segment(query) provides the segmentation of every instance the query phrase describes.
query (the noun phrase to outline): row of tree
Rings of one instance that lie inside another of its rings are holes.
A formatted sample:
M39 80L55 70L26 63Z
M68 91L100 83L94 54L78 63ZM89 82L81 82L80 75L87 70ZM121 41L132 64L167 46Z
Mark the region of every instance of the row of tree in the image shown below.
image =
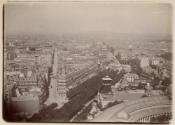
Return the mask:
M83 106L91 99L96 95L98 90L102 85L101 79L104 75L104 73L100 73L100 74L86 81L82 84L77 87L74 91L77 91L77 95L72 98L71 98L69 102L65 104L64 105L62 108L58 109L51 109L50 107L46 108L45 109L40 111L40 113L34 115L32 118L28 119L29 122L64 122L68 122Z
M122 72L112 70L108 69L110 70L105 70L104 73L105 75L109 75L109 77L111 77L113 79L111 84L113 85L121 79L124 73L124 71L120 71ZM81 114L77 115L79 116L73 121L77 122L86 121L87 116L92 107L92 106L90 103L84 110ZM121 102L115 101L113 104L112 102L108 104L108 106L104 109L100 109L102 110L106 110L105 109L110 107L119 103Z

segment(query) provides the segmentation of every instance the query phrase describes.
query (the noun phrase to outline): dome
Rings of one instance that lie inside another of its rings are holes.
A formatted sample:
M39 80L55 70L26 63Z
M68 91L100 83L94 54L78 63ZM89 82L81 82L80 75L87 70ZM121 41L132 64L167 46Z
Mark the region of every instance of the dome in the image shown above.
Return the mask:
M108 76L106 76L101 79L103 80L113 80Z

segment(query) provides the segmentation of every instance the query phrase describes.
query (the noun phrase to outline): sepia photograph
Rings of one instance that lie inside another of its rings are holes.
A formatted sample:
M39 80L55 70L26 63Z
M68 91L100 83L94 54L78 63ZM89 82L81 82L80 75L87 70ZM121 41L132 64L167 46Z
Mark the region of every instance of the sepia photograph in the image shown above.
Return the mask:
M83 1L35 2L16 2L11 1L3 4L3 86L2 105L3 120L12 123L111 123L122 123L150 124L155 123L170 124L172 120L172 98L172 72L173 64L172 57L173 53L172 40L172 16L173 10L172 5L167 3L145 2L125 2L103 1Z

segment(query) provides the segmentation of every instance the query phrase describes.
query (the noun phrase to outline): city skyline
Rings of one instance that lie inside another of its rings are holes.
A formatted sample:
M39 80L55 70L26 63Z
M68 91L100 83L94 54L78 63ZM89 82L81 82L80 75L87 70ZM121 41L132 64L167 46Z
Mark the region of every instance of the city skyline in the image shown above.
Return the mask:
M45 2L41 3L31 2L26 3L20 2L10 2L4 6L4 26L3 57L4 61L3 66L3 117L5 122L36 122L45 123L82 122L86 122L142 123L170 123L173 115L172 106L172 76L172 40L171 27L172 9L170 4L139 4L108 2L55 2L51 3Z

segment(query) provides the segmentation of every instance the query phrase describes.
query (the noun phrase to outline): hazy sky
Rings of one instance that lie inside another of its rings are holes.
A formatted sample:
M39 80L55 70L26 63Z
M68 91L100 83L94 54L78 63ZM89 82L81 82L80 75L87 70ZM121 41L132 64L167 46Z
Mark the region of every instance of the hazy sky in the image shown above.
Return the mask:
M29 3L10 3L5 6L5 29L6 33L42 33L57 34L68 33L91 32L97 32L130 33L149 34L156 33L171 34L171 14L172 9L170 5L166 4L126 4L94 2L76 2L72 3L68 2L58 2L57 4L53 3L47 4L49 3L33 3L27 2Z

